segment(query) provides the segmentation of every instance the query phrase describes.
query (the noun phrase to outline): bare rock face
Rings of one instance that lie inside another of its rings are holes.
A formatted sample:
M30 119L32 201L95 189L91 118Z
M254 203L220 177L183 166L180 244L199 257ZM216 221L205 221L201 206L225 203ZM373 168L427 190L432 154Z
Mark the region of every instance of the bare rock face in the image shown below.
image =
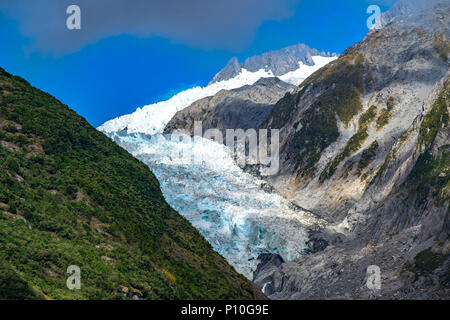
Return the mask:
M441 29L428 30L414 27L424 14L420 12L412 18L412 25L407 24L409 20L400 21L404 31L398 31L399 26L392 22L382 29L369 34L364 41L348 49L343 56L307 79L295 93L287 95L279 101L261 128L281 128L282 171L271 181L284 195L297 201L299 205L308 209L327 212L333 210L336 216L346 213L353 202L360 199L393 148L399 149L401 155L408 159L420 131L420 126L442 87L448 72L448 57L444 59L442 53L448 52L448 24L443 24ZM429 14L435 16L443 9L439 8ZM430 20L426 15L424 21Z
M450 150L450 127L445 127L447 128L442 128L437 131L436 137L432 145L432 147L431 151L433 155L433 156L438 157L442 156L444 153L448 153Z
M223 90L211 97L207 97L197 101L190 106L178 112L165 127L164 133L171 133L177 130L186 130L193 136L194 121L202 121L203 132L211 128L216 128L222 131L225 136L225 129L241 129L246 130L250 128L258 128L264 119L266 119L276 102L280 99L288 92L295 87L276 78L262 78L254 84L228 91L229 90Z
M278 269L284 262L281 256L274 254L262 254L258 257L259 263L257 268L254 273L260 275L258 282L262 284L261 288L264 294L268 296L276 292L279 288L274 287L275 284L280 285L278 283L280 279L274 279L278 274Z
M240 73L241 69L241 67L237 58L233 56L227 64L220 72L216 74L212 81L209 83L213 83L234 78L235 77Z
M341 57L323 68L304 81L294 92L283 97L275 106L260 128L280 128L281 150L279 175L267 179L276 191L303 208L319 213L329 223L322 231L329 238L331 233L339 234L342 241L329 242L317 235L310 253L297 260L259 269L254 275L255 282L261 287L270 288L269 299L343 298L435 298L446 299L450 296L449 281L449 226L448 215L450 194L449 111L450 86L449 75L449 1L414 1L415 6L401 0L391 11L384 15L379 29L370 32L363 41L347 49ZM377 290L367 286L367 267L377 265L381 272L381 287Z
M310 48L304 44L295 45L248 58L243 63L239 63L236 57L231 59L224 69L217 73L210 83L217 82L230 79L238 75L242 68L252 72L255 72L262 69L272 72L274 76L280 76L294 70L298 69L300 62L311 66L315 64L311 57L312 56L331 56L329 53L321 52L315 49Z
M263 79L252 85L229 91L222 91L214 96L200 100L176 114L165 129L165 134L184 128L192 134L194 121L203 121L203 132L209 128L230 129L243 128L280 129L280 170L277 175L266 177L267 188L282 195L297 206L319 217L323 223L309 228L308 248L297 261L284 261L277 255L263 255L259 257L260 264L254 273L254 281L270 299L363 298L386 299L448 299L450 295L449 265L450 243L449 239L450 223L448 218L450 194L450 137L449 22L450 3L445 0L400 0L391 10L383 15L377 28L369 32L363 41L348 48L341 57L313 74L298 87L293 88L277 79ZM301 55L305 64L310 64L313 53L301 45L249 59L242 65L235 58L215 77L214 82L234 76L244 67L251 71L267 68L275 74L288 72ZM371 276L369 271L374 265L379 272L380 287L370 286ZM257 166L251 168L253 174L260 176Z

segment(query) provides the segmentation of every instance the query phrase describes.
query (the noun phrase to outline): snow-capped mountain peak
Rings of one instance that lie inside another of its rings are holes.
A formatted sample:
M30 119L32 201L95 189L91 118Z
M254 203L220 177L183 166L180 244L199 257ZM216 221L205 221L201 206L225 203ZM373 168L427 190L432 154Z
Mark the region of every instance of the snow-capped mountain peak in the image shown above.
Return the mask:
M247 85L252 85L261 78L267 78L275 76L272 71L263 69L252 72L242 67L239 74L230 79L212 83L205 87L195 87L178 93L168 100L156 103L139 108L133 113L110 120L98 128L101 131L108 132L116 132L126 129L130 133L143 133L151 135L161 133L166 125L177 112L187 107L196 101L203 98L214 95L221 90L232 90ZM311 56L314 63L312 66L305 64L301 61L297 62L299 68L279 76L281 80L295 85L299 84L311 74L336 58L337 57Z

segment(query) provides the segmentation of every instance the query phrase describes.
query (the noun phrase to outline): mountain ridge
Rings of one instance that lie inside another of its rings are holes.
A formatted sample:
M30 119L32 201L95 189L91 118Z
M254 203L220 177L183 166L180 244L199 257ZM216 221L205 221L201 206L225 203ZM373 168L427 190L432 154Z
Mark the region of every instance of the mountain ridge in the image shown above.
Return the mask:
M202 124L202 133L209 129L219 129L225 137L225 129L241 129L245 130L259 127L261 123L268 115L277 101L283 97L288 92L294 89L295 87L276 78L262 78L252 85L248 85L232 90L222 90L215 95L198 100L188 107L177 112L165 127L164 134L170 134L177 130L184 130L188 131L190 135L194 135L194 122L199 120Z
M55 98L31 86L22 78L11 75L0 68L0 211L0 299L245 299L264 298L253 284L240 275L219 256L190 223L173 210L164 199L159 183L148 167L136 159ZM81 290L70 290L66 287L67 269L71 265L79 266L81 271Z
M280 76L292 71L298 69L300 62L308 66L313 66L314 62L311 56L333 57L337 55L323 52L325 51L320 52L316 49L313 49L304 44L300 43L272 51L266 52L260 55L255 55L246 59L241 64L236 57L231 58L225 67L215 75L213 79L209 84L230 79L234 77L240 73L243 68L251 72L255 72L259 70L263 69L267 72L271 72L275 76Z

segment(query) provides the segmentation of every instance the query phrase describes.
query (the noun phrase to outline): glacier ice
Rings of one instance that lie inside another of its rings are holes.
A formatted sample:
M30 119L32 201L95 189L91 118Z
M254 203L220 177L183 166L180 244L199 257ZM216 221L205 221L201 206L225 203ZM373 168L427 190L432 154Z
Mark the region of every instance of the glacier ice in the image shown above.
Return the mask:
M236 270L251 279L260 253L277 253L285 260L293 260L301 255L306 246L307 236L305 225L311 224L311 218L304 212L293 208L288 201L278 195L264 191L264 182L245 172L235 163L229 149L221 144L199 137L194 140L187 136L162 135L164 127L176 113L199 99L216 94L220 90L228 90L251 84L264 77L273 77L273 73L263 70L252 72L243 69L239 75L232 79L214 83L204 88L196 87L179 93L168 100L140 108L133 113L109 121L98 128L140 160L149 166L159 180L164 197L171 206L187 219ZM299 63L299 69L280 76L281 80L297 85L315 71L336 58L314 56L315 66L309 66ZM202 159L202 162L192 161L191 155Z
M309 66L304 64L300 60L298 69L287 73L283 75L278 77L281 80L285 82L290 83L294 85L298 85L302 82L313 73L321 68L325 65L334 60L338 57L331 57L313 56L313 60L315 64L313 66Z
M145 106L137 109L134 113L122 116L108 121L98 128L100 130L104 132L114 132L126 129L131 133L138 132L144 133L152 135L162 132L165 126L177 112L187 107L197 100L214 95L221 90L229 90L238 88L247 85L252 85L261 78L274 77L273 73L264 69L254 72L242 69L241 73L234 78L227 80L214 83L204 87L195 87L178 93L168 100ZM308 66L299 61L299 69L288 73L279 77L283 81L296 85L300 83L311 74L336 58L332 57L312 56L315 66Z
M307 240L307 236L301 216L289 206L288 202L277 194L268 193L261 188L263 182L244 172L235 163L229 150L224 146L213 141L199 137L189 143L189 139L183 139L184 143L172 136L155 135L151 136L139 133L129 134L122 132L106 133L117 143L126 149L134 156L149 166L160 182L162 191L167 202L188 220L229 263L239 272L251 279L260 253L275 253L290 261L300 256ZM194 152L197 157L200 152L204 161L194 165L188 156Z

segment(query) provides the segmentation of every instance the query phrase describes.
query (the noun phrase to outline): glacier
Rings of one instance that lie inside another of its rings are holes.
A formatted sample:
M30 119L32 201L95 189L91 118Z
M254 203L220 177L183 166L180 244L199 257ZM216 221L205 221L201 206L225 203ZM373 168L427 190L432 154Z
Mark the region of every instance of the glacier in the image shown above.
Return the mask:
M264 69L254 72L242 69L240 74L231 79L214 83L204 87L195 87L178 93L168 100L145 106L137 109L134 113L122 116L108 121L98 128L100 130L104 132L115 132L126 129L131 133L139 132L152 135L162 133L165 126L176 113L192 104L194 102L203 98L214 95L221 90L232 90L247 85L252 85L261 78L274 77L273 73ZM315 66L307 66L300 61L298 69L278 77L281 80L290 83L294 85L298 85L311 74L328 63L336 59L338 57L332 57L312 56Z
M140 108L133 113L109 121L97 128L150 168L160 182L162 192L167 202L182 215L201 233L217 252L223 256L236 270L251 280L258 263L258 256L262 253L278 254L286 261L295 259L304 253L308 239L306 228L318 221L309 213L301 210L279 195L266 191L265 182L243 171L236 163L230 150L225 146L214 141L198 137L193 138L181 135L162 135L163 129L177 111L181 110L201 98L212 95L221 90L228 90L251 84L264 77L274 77L270 71L250 72L244 69L239 75L232 79L214 83L204 88L196 87L179 93L168 100ZM306 66L299 62L299 69L278 78L297 85L312 73L335 58L313 57L316 66ZM193 154L202 161L191 161Z
M306 247L307 235L304 228L313 223L306 213L292 207L288 201L276 194L264 191L264 182L245 172L236 164L229 149L225 146L210 140L199 137L189 143L190 136L182 139L172 135L148 135L140 133L131 134L123 132L107 133L115 142L126 149L135 157L149 166L160 182L162 191L166 201L189 221L208 241L216 251L220 254L239 272L251 280L260 253L277 253L285 260L291 260L300 256ZM194 154L203 158L200 164L194 164L188 155Z
M308 77L315 72L330 62L337 59L337 57L333 57L313 56L314 66L309 66L300 61L299 64L299 68L295 70L278 77L282 81L292 84L296 86L300 84Z

